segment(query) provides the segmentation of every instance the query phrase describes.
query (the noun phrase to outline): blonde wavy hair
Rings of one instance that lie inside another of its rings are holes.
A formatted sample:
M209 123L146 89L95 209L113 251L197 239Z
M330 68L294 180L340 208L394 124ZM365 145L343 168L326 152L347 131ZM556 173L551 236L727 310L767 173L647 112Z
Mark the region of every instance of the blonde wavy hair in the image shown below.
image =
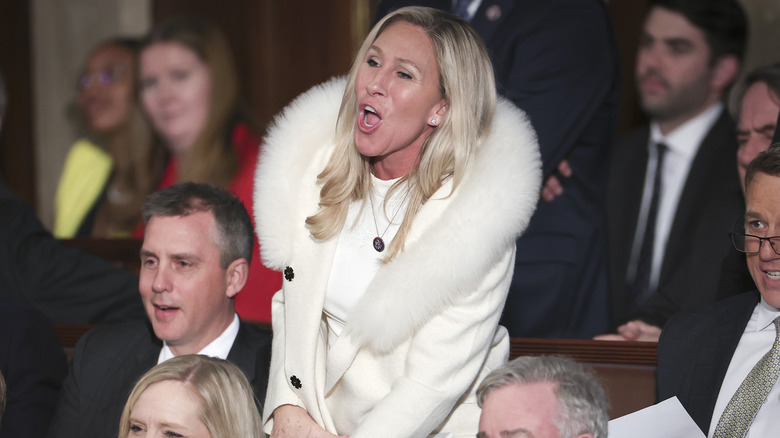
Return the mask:
M246 377L238 367L228 361L201 355L185 355L176 357L156 366L143 375L133 389L126 403L121 416L119 428L119 437L127 437L130 431L130 413L141 395L148 387L156 383L166 381L174 381L186 384L198 401L200 406L199 417L208 430L212 438L255 437L264 437L262 430L262 421L254 398L253 391Z
M453 179L453 191L458 186L470 158L489 133L496 105L495 79L489 55L480 37L464 20L441 10L423 7L405 7L390 13L375 25L365 40L352 65L340 108L336 129L336 148L324 170L318 176L318 182L321 186L319 210L305 220L313 237L324 240L333 237L339 233L344 224L350 202L367 199L371 185L370 158L363 156L356 148L354 139L357 110L356 78L358 70L366 60L368 50L383 31L395 22L405 22L422 28L431 40L439 76L439 91L448 104L448 110L439 124L424 142L417 162L410 172L392 186L386 200L406 182L409 188L407 209L398 232L389 247L386 262L403 250L406 237L417 213L424 203L449 179Z

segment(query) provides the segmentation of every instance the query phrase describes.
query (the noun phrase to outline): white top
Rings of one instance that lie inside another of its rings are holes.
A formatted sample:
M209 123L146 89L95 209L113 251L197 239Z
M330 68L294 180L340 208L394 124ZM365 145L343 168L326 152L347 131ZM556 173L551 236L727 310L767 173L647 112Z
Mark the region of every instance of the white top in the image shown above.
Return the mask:
M196 354L205 355L211 357L218 358L226 360L229 353L235 340L239 330L240 322L237 314L234 314L233 322L215 339ZM174 357L174 355L165 341L163 341L163 345L158 358L158 364L162 363Z
M776 330L773 322L780 314L779 310L767 304L763 298L754 310L734 353L723 381L714 409L708 436L712 437L719 420L728 403L733 395L755 365L771 348L776 338ZM780 427L780 418L777 414L780 410L780 386L776 382L765 402L759 410L745 437L765 437L776 436Z
M328 345L332 345L341 333L348 314L353 305L362 297L374 277L387 253L391 242L398 230L403 219L407 202L407 190L405 185L395 191L385 207L384 200L390 188L399 179L381 180L372 175L373 199L373 214L371 210L371 201L354 202L350 205L348 214L335 251L323 307L323 312L328 330ZM384 252L377 252L373 246L373 241L378 235L385 243Z
M668 147L663 163L661 191L656 219L655 236L650 284L651 290L657 287L667 242L681 194L686 182L691 165L704 138L715 123L723 110L723 104L718 102L697 116L683 124L666 136L662 135L656 122L651 123L648 147L649 154L640 212L633 244L628 279L633 278L645 230L657 160L656 144L660 142Z

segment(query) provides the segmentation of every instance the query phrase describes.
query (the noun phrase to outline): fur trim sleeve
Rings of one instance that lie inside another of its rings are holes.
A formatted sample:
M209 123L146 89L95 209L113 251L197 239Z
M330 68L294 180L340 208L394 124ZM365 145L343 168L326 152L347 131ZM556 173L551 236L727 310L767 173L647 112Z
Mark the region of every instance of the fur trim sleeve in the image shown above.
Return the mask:
M319 195L315 180L302 180L302 175L317 175L321 169L311 169L317 166L324 166L330 152L340 105L346 82L345 78L339 77L317 86L298 97L275 118L264 140L255 176L254 201L254 214L258 239L264 264L281 271L292 256L291 226L301 226L306 217L315 211L300 211L302 192Z

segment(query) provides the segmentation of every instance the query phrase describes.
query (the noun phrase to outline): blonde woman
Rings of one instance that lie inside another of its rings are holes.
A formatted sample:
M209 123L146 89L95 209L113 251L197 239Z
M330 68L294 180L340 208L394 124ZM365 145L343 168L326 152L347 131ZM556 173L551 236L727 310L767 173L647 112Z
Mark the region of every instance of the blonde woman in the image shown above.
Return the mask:
M209 438L262 437L261 421L250 384L240 369L228 361L201 355L186 355L173 358L154 367L141 377L128 398L120 420L119 437L155 437L186 436L192 438Z
M401 8L378 23L367 37L345 81L335 80L313 89L292 103L278 118L266 138L256 178L255 205L276 206L255 212L265 262L284 273L283 289L275 295L272 309L274 337L270 379L264 412L265 430L273 437L424 437L435 433L474 437L480 413L473 393L481 377L507 360L509 341L506 331L497 325L512 275L516 239L528 223L540 192L540 158L534 134L523 113L504 100L497 102L490 58L476 33L462 20L436 9Z

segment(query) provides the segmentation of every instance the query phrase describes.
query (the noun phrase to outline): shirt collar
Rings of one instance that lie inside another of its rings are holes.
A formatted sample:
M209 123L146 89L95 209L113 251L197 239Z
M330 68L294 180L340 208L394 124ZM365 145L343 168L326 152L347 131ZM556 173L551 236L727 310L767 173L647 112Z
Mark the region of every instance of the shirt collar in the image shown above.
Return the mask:
M650 133L651 144L663 143L672 151L691 159L695 156L701 143L706 135L717 120L723 110L724 106L719 100L697 116L687 121L665 136L661 132L657 122L652 122Z
M197 353L208 356L226 360L239 331L240 322L237 314L234 313L234 318L230 325L219 336ZM165 341L163 341L163 346L158 357L158 364L162 363L174 357L174 355Z
M775 308L767 303L762 296L758 308L758 312L756 322L756 331L762 331L768 327L773 325L773 321L780 315L780 309ZM774 327L771 328L774 330Z

